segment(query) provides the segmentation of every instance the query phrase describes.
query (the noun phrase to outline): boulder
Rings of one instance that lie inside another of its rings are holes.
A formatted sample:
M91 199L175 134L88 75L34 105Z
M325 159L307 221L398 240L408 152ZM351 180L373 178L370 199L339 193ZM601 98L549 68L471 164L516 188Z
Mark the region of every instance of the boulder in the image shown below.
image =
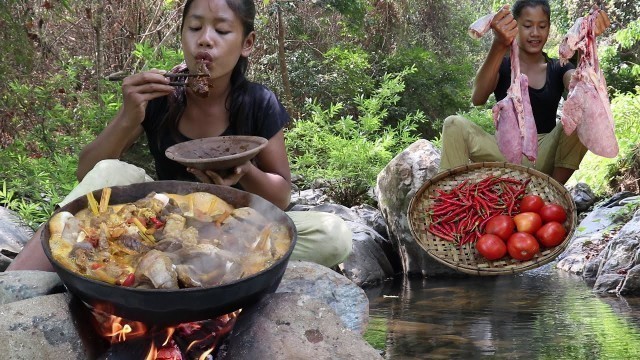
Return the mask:
M298 293L275 293L265 297L255 306L245 309L235 325L234 330L228 339L228 346L221 359L246 360L261 359L265 360L294 359L338 359L365 360L382 359L382 356L357 333L345 328L341 319L326 303L311 296Z
M408 221L408 207L412 198L426 181L438 173L440 154L439 150L430 142L426 140L418 140L399 154L378 174L375 192L378 200L379 207L388 226L389 236L395 250L400 256L403 273L412 276L426 276L459 275L457 271L443 265L433 259L420 247L411 234Z

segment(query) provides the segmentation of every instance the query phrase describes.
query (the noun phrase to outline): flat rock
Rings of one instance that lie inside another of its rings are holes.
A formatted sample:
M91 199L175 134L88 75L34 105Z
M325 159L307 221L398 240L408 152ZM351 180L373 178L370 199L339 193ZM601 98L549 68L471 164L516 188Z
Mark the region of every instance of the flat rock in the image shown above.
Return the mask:
M7 251L16 254L20 252L28 240L33 236L34 232L16 213L12 211L0 206L0 251Z
M228 346L223 359L245 360L313 359L334 359L367 360L382 359L381 354L362 339L360 334L351 331L344 327L340 318L326 303L303 294L291 293L275 293L265 297L255 306L245 310L240 316L229 339Z
M86 351L77 326L69 310L69 304L71 297L67 294L55 294L14 302L0 306L0 316L2 320L0 324L0 344L2 344L2 351L0 351L0 359L22 360L53 359L76 359L81 360L93 358Z
M36 297L65 291L61 280L55 272L37 271L28 271L12 271L0 273L0 305Z
M308 295L325 303L333 309L342 320L344 326L351 330L363 334L368 324L369 310L369 303L365 291L347 278L328 268L311 262L301 261L290 261L282 280L276 292L280 293L288 292Z

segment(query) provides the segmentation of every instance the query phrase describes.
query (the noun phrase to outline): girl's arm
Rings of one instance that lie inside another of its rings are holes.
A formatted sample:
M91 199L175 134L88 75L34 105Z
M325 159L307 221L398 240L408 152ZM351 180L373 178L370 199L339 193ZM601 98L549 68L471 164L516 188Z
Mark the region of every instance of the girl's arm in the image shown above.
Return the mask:
M594 33L596 37L600 35L611 25L610 20L608 16L605 11L599 9L598 5L594 5L592 8L590 13L597 12L597 17L596 17ZM572 76L576 69L566 71L563 77L564 86L568 91L570 82ZM581 55L579 50L576 52L577 56L576 67Z
M76 174L78 179L82 180L87 173L100 161L106 159L117 159L131 146L142 133L143 129L141 124L144 119L146 107L149 101L158 97L167 95L173 91L173 87L168 85L169 80L162 75L164 71L153 70L133 75L124 79L122 89L124 98L123 105L116 116L100 134L90 143L85 146L80 153L78 168Z
M271 202L282 209L287 208L290 202L291 188L291 177L289 163L286 151L283 130L281 130L269 139L268 143L255 158L255 166L252 162L248 162L235 168L230 176L223 177L214 171L209 170L203 171L192 168L187 169L201 181L207 183L214 183L220 185L231 186L239 183L245 191L258 195Z
M505 54L509 49L512 42L517 34L517 24L510 11L507 4L501 10L497 12L491 22L491 28L493 29L494 37L491 48L485 60L479 69L474 80L472 98L472 103L477 106L485 103L497 85L499 77L499 71L500 65Z

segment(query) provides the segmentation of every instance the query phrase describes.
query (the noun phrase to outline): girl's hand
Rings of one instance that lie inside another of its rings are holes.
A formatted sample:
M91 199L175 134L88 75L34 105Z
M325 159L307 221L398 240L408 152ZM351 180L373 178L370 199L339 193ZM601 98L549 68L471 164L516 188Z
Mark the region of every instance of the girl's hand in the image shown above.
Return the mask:
M597 13L595 24L594 34L596 37L600 35L611 25L610 20L608 16L605 11L600 9L598 5L593 5L592 9L590 10L590 14Z
M499 10L493 18L491 22L491 27L493 30L495 36L494 41L499 43L507 47L511 45L518 33L517 23L510 11L509 5L505 5Z
M241 178L248 172L252 165L249 161L245 163L234 168L230 171L221 172L217 172L210 170L201 170L193 168L186 168L191 173L195 175L198 180L204 183L210 183L218 185L227 186L232 186L238 183Z
M128 119L135 119L134 121L142 122L144 118L146 107L149 101L155 98L167 95L174 91L173 87L169 85L170 80L162 75L167 72L163 70L152 69L152 70L135 74L127 77L123 80L122 91L124 99L122 109L123 115Z

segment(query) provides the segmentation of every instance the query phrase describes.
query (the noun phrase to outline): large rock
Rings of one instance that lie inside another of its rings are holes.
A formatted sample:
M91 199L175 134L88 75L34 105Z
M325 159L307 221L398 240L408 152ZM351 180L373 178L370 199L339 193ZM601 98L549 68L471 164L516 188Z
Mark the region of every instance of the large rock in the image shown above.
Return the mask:
M16 213L12 211L0 206L0 251L18 254L22 249L28 240L33 236L34 232Z
M592 284L595 292L603 294L622 295L640 294L640 240L640 210L629 219L629 211L639 206L640 198L636 197L629 197L629 194L617 194L610 199L605 201L585 217L579 225L567 249L560 257L557 267L562 270L581 275L587 283Z
M566 250L558 257L559 261L557 267L562 270L579 275L583 275L586 270L589 260L598 256L600 252L606 245L609 239L605 235L616 225L612 219L612 215L618 211L620 207L609 208L603 207L596 209L587 215L579 224ZM595 274L588 276L595 276Z
M63 292L64 288L61 280L55 272L37 271L11 271L0 273L0 305L45 295L54 293Z
M358 333L364 333L368 324L369 312L369 304L368 299L364 291L347 278L326 267L311 262L301 261L290 261L277 291L279 293L291 292L310 296L327 304L341 319L344 327Z
M2 351L0 351L0 359L24 360L73 359L83 360L93 358L83 344L81 333L69 310L70 296L66 293L37 297L0 306L0 313L2 317L0 324L0 344L2 344Z
M353 246L352 251L348 258L343 262L344 275L360 287L368 287L373 286L393 277L397 273L393 264L399 263L393 250L392 245L389 241L381 236L372 228L363 224L349 221L347 223L353 234ZM395 259L392 263L391 258Z
M632 284L637 283L637 270L634 269L640 265L640 236L640 211L635 213L632 219L623 226L609 242L606 247L599 256L600 260L597 277L594 287L595 292L615 294L619 295L623 292L629 294L637 293L639 289L633 288ZM623 291L623 283L627 284ZM628 281L627 277L631 277Z
M367 360L382 359L381 355L362 339L360 335L345 328L339 316L325 303L310 296L296 293L275 293L265 297L255 306L244 310L237 322L231 335L223 359L243 360L317 359L336 359Z
M389 231L389 237L401 259L403 272L409 275L431 276L442 275L459 275L456 271L445 266L432 259L415 241L410 231L407 213L409 204L414 195L426 181L438 173L440 153L428 140L418 140L398 155L378 174L377 179L376 193L378 200L379 207L386 221Z

